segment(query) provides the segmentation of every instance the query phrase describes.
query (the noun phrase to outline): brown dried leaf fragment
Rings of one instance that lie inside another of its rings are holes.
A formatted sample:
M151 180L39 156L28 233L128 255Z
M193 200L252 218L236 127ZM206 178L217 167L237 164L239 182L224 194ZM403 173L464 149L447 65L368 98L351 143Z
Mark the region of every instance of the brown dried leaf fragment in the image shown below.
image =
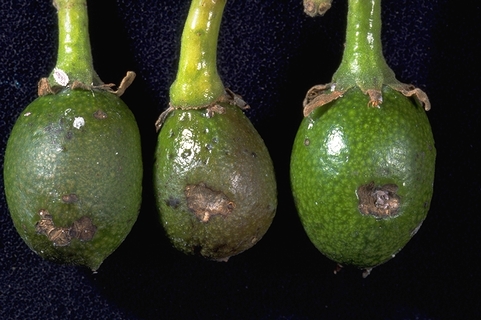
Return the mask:
M382 94L381 90L369 89L365 91L368 95L370 99L368 103L368 106L372 107L379 108L383 101Z
M133 82L136 76L136 73L132 71L127 71L126 75L122 80L117 90L112 92L113 93L119 97L120 97Z
M314 86L309 89L303 102L303 113L305 118L313 111L318 108L323 106L328 103L341 97L346 91L340 91L336 90L332 83L324 84Z
M243 110L251 109L250 108L250 106L243 100L242 96L238 95L228 88L225 89L226 93L226 94L220 97L218 100L219 103L225 102L238 107Z
M424 91L419 88L418 88L413 85L401 83L396 83L398 84L390 84L389 86L393 89L402 93L403 95L407 97L411 97L413 96L417 98L424 107L425 111L429 111L431 109L431 105L429 99L427 95Z
M154 125L155 125L156 132L159 132L165 120L170 113L171 112L175 110L175 109L173 106L169 105L169 107L164 111L160 114Z
M227 216L235 209L235 203L228 198L223 192L214 190L208 187L203 182L195 185L187 185L184 191L189 209L193 212L200 221L204 222L208 222L211 216L218 215Z
M60 90L54 90L50 85L48 81L48 78L41 78L38 83L37 86L37 92L38 96L43 96L51 94L55 94Z

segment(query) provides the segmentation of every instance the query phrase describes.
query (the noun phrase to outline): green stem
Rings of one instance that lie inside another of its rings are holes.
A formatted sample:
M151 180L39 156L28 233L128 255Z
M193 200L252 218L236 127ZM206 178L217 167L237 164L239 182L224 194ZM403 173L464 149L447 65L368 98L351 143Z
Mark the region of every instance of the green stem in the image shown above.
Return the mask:
M172 106L181 108L198 107L210 104L224 94L225 90L224 86L217 72L217 41L224 8L227 0L192 0L190 8L183 32L181 41L181 45L179 67L176 78L170 89L170 101Z
M381 90L383 84L392 84L397 83L394 73L386 62L382 52L381 33L381 0L348 0L348 10L345 47L342 61L338 69L334 75L332 82L336 84L336 89L342 91L357 85L365 92L368 90Z
M67 86L75 81L88 86L98 85L102 83L94 70L93 66L88 26L88 17L86 0L52 0L58 12L58 28L59 32L57 61L55 68L50 75L48 79L50 86L55 87L59 86L63 87Z

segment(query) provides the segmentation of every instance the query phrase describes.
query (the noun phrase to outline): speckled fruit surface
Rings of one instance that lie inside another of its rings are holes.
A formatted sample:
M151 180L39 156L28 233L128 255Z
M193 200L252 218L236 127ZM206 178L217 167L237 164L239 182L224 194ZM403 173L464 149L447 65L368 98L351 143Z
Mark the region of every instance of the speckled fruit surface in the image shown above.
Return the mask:
M9 209L17 231L30 248L44 258L62 263L85 265L94 270L98 268L102 261L118 247L130 231L137 217L141 201L142 166L140 136L136 122L130 110L116 95L100 90L74 90L66 89L57 94L38 97L19 116L7 144L4 166L5 190Z
M403 248L420 227L428 212L433 191L434 169L436 151L429 121L421 105L386 86L383 89L383 102L379 109L369 105L369 97L356 88L348 91L340 98L316 110L303 120L296 136L291 156L291 183L296 206L305 231L315 246L325 255L338 263L366 268L374 267L390 259Z

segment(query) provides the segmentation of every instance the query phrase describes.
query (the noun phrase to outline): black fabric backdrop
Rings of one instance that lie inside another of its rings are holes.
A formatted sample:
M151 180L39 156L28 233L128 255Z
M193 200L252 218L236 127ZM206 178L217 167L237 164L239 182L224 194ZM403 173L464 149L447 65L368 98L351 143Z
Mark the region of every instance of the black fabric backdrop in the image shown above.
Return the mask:
M171 248L158 223L150 183L152 159L156 138L153 124L168 102L168 89L176 73L180 36L190 1L154 0L89 1L91 38L95 67L104 82L119 82L127 70L135 70L139 76L123 97L135 114L142 133L145 170L143 206L137 223L121 247L107 259L95 275L83 267L63 266L42 260L27 248L14 229L4 198L2 172L0 188L0 319L420 319L472 319L479 315L480 279L477 262L480 255L480 147L479 122L480 118L479 73L480 5L476 2L458 2L443 0L383 0L383 42L386 59L401 81L418 85L429 94L433 108L429 113L438 152L434 195L429 215L420 231L394 259L376 269L365 280L358 269L346 268L338 275L333 274L334 264L317 251L307 238L297 217L290 192L288 171L291 146L301 118L301 104L305 93L312 85L328 82L340 62L344 36L346 1L335 0L332 9L322 18L312 19L303 14L301 0L230 0L226 7L219 42L218 66L225 85L243 96L253 107L247 113L267 144L275 165L279 189L278 213L269 231L256 246L223 264L183 255ZM56 52L56 14L49 0L0 0L0 168L9 133L18 115L36 96L36 82L54 67Z

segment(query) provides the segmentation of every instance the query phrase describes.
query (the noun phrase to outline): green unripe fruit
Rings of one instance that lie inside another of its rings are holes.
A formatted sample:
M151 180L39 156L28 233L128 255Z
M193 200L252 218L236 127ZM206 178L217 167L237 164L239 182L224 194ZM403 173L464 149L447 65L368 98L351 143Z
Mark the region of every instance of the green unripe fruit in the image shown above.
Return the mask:
M141 201L142 177L142 166L140 136L134 116L122 100L113 94L102 90L75 90L65 89L57 94L41 96L34 101L22 112L13 129L6 148L4 167L5 192L12 219L19 234L32 250L44 258L61 263L84 265L94 270L118 247L130 231L137 217Z
M431 129L426 114L421 105L385 85L382 92L383 102L378 109L369 105L370 98L358 88L349 89L342 97L315 110L302 121L293 146L291 162L291 179L293 194L301 221L310 240L324 255L340 264L348 264L368 269L387 261L403 248L420 227L427 214L432 196L436 153Z
M277 196L275 176L271 159L262 139L239 107L223 103L213 107L196 110L174 110L168 116L159 133L154 170L155 195L162 225L175 248L187 254L198 254L209 259L223 260L242 252L256 244L266 232L274 217L277 205Z

